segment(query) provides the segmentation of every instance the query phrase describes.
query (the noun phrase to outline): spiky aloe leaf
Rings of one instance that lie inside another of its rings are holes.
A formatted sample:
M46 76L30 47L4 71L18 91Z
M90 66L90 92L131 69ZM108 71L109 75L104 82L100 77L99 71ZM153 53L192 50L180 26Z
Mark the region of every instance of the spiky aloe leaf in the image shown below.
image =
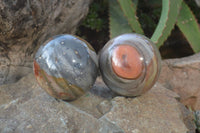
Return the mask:
M127 19L129 24L134 32L142 34L144 34L143 30L142 29L140 24L136 15L136 10L137 6L131 1L133 0L117 0L124 14Z
M109 0L109 26L110 34L110 38L112 38L124 33L130 33L132 32L131 28L128 24L128 22L124 16L122 10L121 12L120 7L118 3L117 4L117 0Z
M178 15L177 21L177 25L184 35L190 44L192 48L195 53L200 52L200 29L197 21L195 17L192 12L188 6L184 1L182 4L182 5L179 16Z
M157 46L158 47L160 47L168 37L173 29L176 22L177 16L178 16L182 1L183 0L162 0L162 10L160 19L155 31L152 36L151 39Z

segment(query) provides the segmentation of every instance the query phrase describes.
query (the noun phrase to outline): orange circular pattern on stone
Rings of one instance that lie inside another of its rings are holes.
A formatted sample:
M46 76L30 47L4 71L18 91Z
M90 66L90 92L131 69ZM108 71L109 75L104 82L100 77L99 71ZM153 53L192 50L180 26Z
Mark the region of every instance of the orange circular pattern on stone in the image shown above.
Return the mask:
M122 78L127 79L135 79L140 76L141 72L142 74L143 64L143 58L139 53L136 48L133 47L129 45L123 44L125 45L120 45L116 47L113 51L111 59L112 67L112 68L116 75L117 75Z

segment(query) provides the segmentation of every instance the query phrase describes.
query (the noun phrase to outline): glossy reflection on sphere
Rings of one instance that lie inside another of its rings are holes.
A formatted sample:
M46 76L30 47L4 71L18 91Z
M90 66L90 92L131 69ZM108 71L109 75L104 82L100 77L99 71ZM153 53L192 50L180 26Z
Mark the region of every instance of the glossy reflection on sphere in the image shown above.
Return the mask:
M94 50L89 43L78 37L71 35L66 34L64 35L59 35L52 38L47 41L40 47L35 56L34 65L34 70L35 76L40 86L47 91L47 93L56 98L61 99L68 100L72 100L76 99L81 96L92 87L96 79L98 70L98 65L97 56Z
M153 86L157 80L160 72L161 64L161 58L158 50L151 40L144 36L137 34L132 33L128 34L124 34L114 38L107 43L102 50L100 54L99 61L99 65L102 76L104 81L109 88L115 92L121 95L128 96L137 96L142 94L149 90Z

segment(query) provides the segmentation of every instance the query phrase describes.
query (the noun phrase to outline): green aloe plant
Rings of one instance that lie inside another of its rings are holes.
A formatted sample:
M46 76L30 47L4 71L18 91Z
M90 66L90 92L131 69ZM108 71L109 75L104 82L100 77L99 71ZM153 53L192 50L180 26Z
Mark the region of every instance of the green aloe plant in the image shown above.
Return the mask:
M159 47L164 44L164 43L167 39L171 33L171 32L176 24L177 25L191 46L191 47L195 53L200 52L200 29L197 21L194 15L186 3L182 0L162 0L162 10L160 18L156 28L151 38L152 41ZM112 38L123 33L127 33L134 32L142 34L144 34L144 32L141 26L137 16L137 6L138 0L109 0L109 18L110 38Z
M161 46L170 34L175 25L177 16L178 16L182 1L183 0L163 0L162 5L162 10L160 19L158 24L151 38L152 41L159 47Z
M182 2L182 7L180 11L180 13L177 19L177 23L176 23L179 28L182 32L190 44L194 52L196 52L196 53L200 51L200 29L197 21L194 15L190 9L185 2Z

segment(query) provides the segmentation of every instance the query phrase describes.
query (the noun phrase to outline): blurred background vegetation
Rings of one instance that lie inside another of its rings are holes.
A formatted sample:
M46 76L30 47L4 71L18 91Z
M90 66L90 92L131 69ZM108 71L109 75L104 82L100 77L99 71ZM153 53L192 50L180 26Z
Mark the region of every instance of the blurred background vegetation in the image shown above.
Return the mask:
M90 5L90 9L88 15L84 21L81 24L77 32L77 34L87 40L95 49L98 52L112 36L110 36L111 32L110 34L111 23L109 22L112 16L111 15L109 11L114 5L115 7L114 3L112 6L111 4L113 0L94 0L92 4ZM132 0L133 4L137 3L137 7L135 7L136 10L137 20L140 24L145 36L151 38L154 33L157 26L161 17L162 9L163 5L162 4L162 0ZM183 57L191 55L195 53L191 46L184 35L180 30L180 28L176 25L174 26L173 26L172 30L169 35L166 35L166 38L164 42L159 48L160 52L161 52L162 58L176 58ZM197 22L200 23L200 9L195 2L195 0L184 0L184 1L189 7L196 18ZM115 0L113 1L117 1L120 6L115 8L118 9L119 7L120 12L124 13L120 4L119 0ZM124 27L118 27L118 29L122 28ZM199 48L200 46L200 42L196 42L199 43ZM122 15L126 16L126 14ZM133 32L135 32L134 29ZM200 40L200 35L199 38Z
M108 9L108 0L93 0L93 2L90 6L90 9L88 14L86 18L82 23L79 28L77 32L78 35L88 41L95 49L98 52L104 45L109 39L109 32Z

